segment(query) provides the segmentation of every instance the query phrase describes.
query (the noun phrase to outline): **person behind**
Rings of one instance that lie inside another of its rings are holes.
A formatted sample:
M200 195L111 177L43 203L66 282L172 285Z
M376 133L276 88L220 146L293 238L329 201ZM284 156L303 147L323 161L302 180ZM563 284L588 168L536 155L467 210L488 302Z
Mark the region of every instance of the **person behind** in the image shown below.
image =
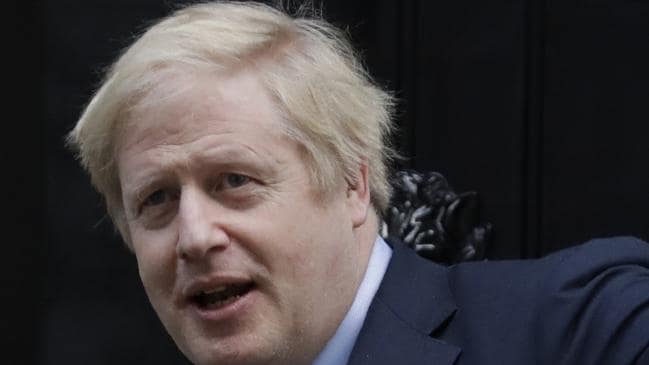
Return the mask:
M475 263L445 267L426 261L398 242L386 242L378 236L381 215L390 202L389 165L395 154L388 143L392 130L392 97L372 81L343 32L318 17L292 16L268 5L225 1L188 5L149 27L115 62L69 136L124 241L137 258L140 277L153 308L180 350L195 364L349 364L602 363L646 363L649 358L649 246L633 237L601 240L533 262Z

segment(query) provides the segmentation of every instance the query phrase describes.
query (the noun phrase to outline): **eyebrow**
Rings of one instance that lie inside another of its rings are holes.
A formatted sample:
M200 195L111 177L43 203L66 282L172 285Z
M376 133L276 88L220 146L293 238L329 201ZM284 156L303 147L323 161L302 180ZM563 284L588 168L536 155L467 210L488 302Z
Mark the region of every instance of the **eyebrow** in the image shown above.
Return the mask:
M213 169L224 170L237 167L244 167L238 172L245 173L251 173L250 169L254 169L258 172L255 177L260 178L267 177L279 171L282 161L272 157L271 153L262 154L246 144L225 144L211 147L185 156L178 156L178 152L163 145L158 147L153 166L147 166L137 170L124 185L123 193L125 198L130 200L134 197L139 201L151 186L165 185L165 180L172 180L172 171L181 166L188 169L197 168L189 164L208 165ZM172 156L169 158L162 157L167 154Z
M203 165L227 168L244 167L241 172L245 173L247 169L254 169L258 178L267 177L278 172L283 162L268 151L258 151L245 144L238 144L236 145L222 145L209 148L200 151L197 156L193 156L187 160L191 160Z
M137 210L137 205L147 197L145 196L153 187L165 185L165 180L169 180L169 176L164 173L157 173L155 172L150 174L146 173L142 173L140 177L135 178L135 182L132 184L126 184L126 186L132 188L126 189L122 188L122 193L125 205L125 208L130 208L130 210ZM135 206L131 206L133 202L135 202Z

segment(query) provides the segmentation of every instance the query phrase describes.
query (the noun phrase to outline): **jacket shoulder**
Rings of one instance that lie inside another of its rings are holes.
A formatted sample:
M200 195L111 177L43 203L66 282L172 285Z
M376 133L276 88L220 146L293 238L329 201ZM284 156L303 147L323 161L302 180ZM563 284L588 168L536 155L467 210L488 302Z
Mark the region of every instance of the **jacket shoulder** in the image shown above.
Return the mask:
M481 262L454 265L449 271L449 285L458 304L459 309L454 322L445 335L449 339L462 339L468 330L473 340L462 345L468 350L467 355L472 351L486 355L484 350L506 357L503 362L530 361L524 357L533 355L537 363L577 363L632 364L639 359L646 362L649 352L649 244L634 237L615 237L588 241L583 244L556 252L540 259Z

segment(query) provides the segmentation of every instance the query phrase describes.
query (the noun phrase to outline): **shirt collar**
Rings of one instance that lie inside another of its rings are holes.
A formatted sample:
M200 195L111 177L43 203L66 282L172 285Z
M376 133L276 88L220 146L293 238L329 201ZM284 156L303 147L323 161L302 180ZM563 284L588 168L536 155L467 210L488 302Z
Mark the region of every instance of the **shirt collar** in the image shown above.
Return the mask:
M347 363L357 337L363 324L369 307L379 287L387 268L392 254L392 250L386 242L379 236L375 241L365 274L356 294L355 298L349 310L334 335L328 342L322 351L316 358L313 365L343 365Z

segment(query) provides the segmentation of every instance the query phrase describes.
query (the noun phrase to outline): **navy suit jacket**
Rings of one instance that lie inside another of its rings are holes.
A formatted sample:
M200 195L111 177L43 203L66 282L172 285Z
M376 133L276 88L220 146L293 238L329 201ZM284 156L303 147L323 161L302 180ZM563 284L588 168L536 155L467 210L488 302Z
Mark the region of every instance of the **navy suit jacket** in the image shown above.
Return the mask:
M392 244L393 256L381 285L371 305L349 361L350 365L413 364L447 365L452 364L576 364L649 364L649 244L634 238L596 239L582 245L560 251L538 260L489 261L465 263L450 266L442 266L421 258L402 244Z

